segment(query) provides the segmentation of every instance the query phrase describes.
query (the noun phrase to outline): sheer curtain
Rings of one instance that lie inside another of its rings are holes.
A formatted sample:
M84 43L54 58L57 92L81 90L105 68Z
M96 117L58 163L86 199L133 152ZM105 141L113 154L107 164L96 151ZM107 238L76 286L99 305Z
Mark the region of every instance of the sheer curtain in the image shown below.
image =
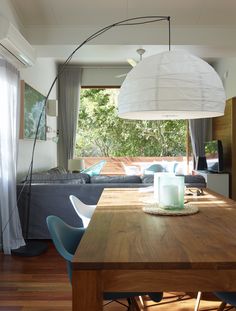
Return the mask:
M24 239L23 239L17 206L16 199L16 172L17 150L19 130L19 97L19 73L16 68L3 59L0 58L0 103L1 107L0 120L0 215L1 237L1 242L3 250L5 254L11 254L11 249L15 249L25 245Z
M78 115L80 95L81 77L82 70L80 67L73 65L67 66L59 77L58 92L58 103L59 107L58 112L58 128L59 132L58 151L58 159L59 165L67 169L68 167L68 159L73 158L75 145ZM59 70L61 68L59 65Z

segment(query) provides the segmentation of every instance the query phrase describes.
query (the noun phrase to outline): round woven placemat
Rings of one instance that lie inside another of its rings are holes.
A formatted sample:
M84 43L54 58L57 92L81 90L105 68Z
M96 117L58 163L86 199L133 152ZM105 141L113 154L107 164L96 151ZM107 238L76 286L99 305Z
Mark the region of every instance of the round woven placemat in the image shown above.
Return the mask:
M197 207L190 204L185 204L183 209L166 209L159 207L157 203L153 203L155 204L150 204L147 206L143 207L142 211L143 210L146 213L154 215L162 215L167 216L165 215L172 216L184 216L191 215L195 214L199 212L199 210Z

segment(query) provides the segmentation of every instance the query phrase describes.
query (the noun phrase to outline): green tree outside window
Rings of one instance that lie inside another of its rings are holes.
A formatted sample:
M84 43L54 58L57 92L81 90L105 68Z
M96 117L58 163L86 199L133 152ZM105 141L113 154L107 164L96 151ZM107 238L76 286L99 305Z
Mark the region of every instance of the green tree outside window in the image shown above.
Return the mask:
M81 89L81 101L78 122L78 126L76 144L76 156L104 156L108 157L131 156L133 157L138 156L156 157L165 156L182 156L186 154L186 123L184 120L172 121L137 121L120 119L117 114L117 96L120 89Z

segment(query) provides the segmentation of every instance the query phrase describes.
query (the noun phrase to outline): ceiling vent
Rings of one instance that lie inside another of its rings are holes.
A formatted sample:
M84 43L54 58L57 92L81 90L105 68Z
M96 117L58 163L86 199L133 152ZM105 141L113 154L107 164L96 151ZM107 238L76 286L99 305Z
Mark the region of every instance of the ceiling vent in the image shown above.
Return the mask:
M0 17L0 55L7 59L8 61L12 63L18 67L28 67L34 65L36 59L35 55L35 51L31 45L28 42L21 34L14 25L11 24L8 20L1 16Z

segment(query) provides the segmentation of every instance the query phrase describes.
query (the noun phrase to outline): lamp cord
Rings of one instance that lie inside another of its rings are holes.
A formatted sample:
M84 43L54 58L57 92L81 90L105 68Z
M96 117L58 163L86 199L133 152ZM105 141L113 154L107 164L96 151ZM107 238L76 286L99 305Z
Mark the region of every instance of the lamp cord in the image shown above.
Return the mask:
M169 43L168 41L169 45L169 51L171 51L171 27L170 20L170 16L167 17L168 23L168 33Z
M75 53L83 46L90 41L101 35L112 28L119 26L134 26L153 23L156 22L166 20L168 21L168 31L169 35L168 36L169 52L171 47L170 28L170 16L143 16L139 17L136 17L123 20L109 25L102 28L91 35L73 50L61 67L53 81L45 98L44 101L42 110L40 114L35 133L33 144L31 157L31 161L29 167L25 180L20 191L18 195L17 204L20 199L24 189L27 184L28 188L27 213L26 225L25 238L28 239L29 225L30 214L31 194L31 190L33 170L34 156L37 139L38 134L41 120L44 111L48 100L52 90L56 82L60 76L63 72L66 66L70 61ZM3 228L2 233L6 230L7 225L8 225L14 213L15 209L13 209L7 222Z

